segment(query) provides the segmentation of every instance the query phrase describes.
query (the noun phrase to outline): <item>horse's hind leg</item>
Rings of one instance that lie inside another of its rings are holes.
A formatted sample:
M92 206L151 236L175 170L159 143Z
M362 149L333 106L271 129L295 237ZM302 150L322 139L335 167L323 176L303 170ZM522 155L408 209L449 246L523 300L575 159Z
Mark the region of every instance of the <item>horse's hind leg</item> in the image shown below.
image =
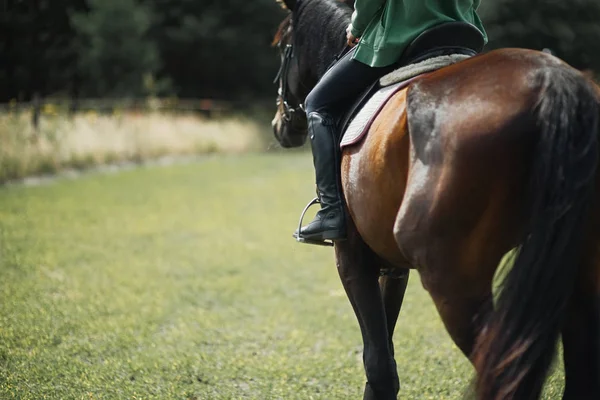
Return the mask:
M482 323L492 309L491 292L491 284L490 291L484 290L480 293L466 296L445 293L434 290L428 290L435 304L439 314L447 330L454 342L467 358L471 359L477 337L482 327ZM469 286L470 282L464 282L465 286Z
M576 294L576 298L569 310L569 315L562 333L564 352L565 378L565 385L564 400L585 400L600 399L600 367L599 363L600 353L600 296L593 297Z
M378 259L363 241L353 227L349 226L347 240L336 244L336 255L339 273L342 283L355 312L361 329L364 345L363 358L367 381L363 400L396 400L399 389L399 381L395 361L389 343L388 325L381 291L378 283L379 273Z
M584 271L574 292L562 333L565 373L565 385L564 400L577 400L600 399L600 254L598 254L594 267L589 274Z
M443 246L437 246L435 254L428 254L429 263L427 267L420 270L422 284L429 293L448 332L454 342L467 358L471 359L476 341L485 319L492 310L492 285L493 275L497 264L492 261L487 261L477 258L471 263L464 261L469 258L462 254L471 248L469 240L462 243L455 241Z

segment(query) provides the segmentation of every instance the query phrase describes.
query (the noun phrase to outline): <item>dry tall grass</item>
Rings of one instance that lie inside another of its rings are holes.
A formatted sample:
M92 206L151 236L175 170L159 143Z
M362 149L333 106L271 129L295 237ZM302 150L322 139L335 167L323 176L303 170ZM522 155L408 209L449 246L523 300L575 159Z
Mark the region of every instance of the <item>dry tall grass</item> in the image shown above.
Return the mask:
M41 119L39 131L35 132L30 122L32 116L27 113L14 113L0 114L0 183L33 175L53 173L68 168L80 169L105 164L111 164L129 161L139 162L169 155L190 155L217 152L240 152L255 149L260 141L260 128L255 122L241 118L210 120L192 115L178 115L159 113L132 113L109 115L101 115L91 112L69 118L47 109Z

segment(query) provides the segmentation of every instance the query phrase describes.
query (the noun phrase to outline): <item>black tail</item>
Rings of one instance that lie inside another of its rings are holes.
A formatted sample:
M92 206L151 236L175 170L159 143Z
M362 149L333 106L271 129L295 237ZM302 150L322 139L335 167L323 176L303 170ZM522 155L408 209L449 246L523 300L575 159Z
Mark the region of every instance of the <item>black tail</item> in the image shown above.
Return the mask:
M480 336L473 355L478 376L476 391L479 400L538 399L554 355L560 330L565 317L565 310L576 281L579 248L588 212L590 208L598 165L598 152L600 109L600 99L593 85L578 72L566 66L558 65L540 71L538 77L541 90L536 110L540 136L533 155L529 216L526 235L514 258L514 265L505 278L495 311Z

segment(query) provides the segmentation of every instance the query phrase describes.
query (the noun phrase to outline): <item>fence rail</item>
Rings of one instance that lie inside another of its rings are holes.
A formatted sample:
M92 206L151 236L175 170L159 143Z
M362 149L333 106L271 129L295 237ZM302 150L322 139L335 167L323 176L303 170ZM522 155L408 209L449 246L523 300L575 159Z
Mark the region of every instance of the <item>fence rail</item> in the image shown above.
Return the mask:
M0 103L0 114L21 113L30 113L32 127L38 132L41 116L47 116L64 115L71 116L81 112L95 112L100 114L117 115L123 113L137 113L158 112L196 114L208 118L221 117L239 113L262 117L274 110L274 102L261 99L253 101L225 101L210 99L147 98L131 99L79 99L75 101L63 98L56 99L52 98L46 98L25 102L18 102Z
M41 116L46 115L68 114L73 115L79 112L87 112L92 111L104 114L114 114L124 112L160 112L193 113L202 115L208 118L222 115L227 112L239 110L234 103L210 99L151 98L125 99L55 99L49 98L43 99L39 98L29 102L20 102L14 101L7 103L0 103L0 113L23 112L31 112L31 125L38 130Z

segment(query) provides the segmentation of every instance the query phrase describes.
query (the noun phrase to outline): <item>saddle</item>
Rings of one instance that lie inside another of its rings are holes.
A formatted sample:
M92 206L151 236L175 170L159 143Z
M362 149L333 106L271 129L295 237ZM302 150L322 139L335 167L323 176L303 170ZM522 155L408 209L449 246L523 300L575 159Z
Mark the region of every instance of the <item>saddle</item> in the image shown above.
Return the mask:
M358 143L364 136L375 118L386 103L394 94L410 85L414 80L425 73L434 71L476 55L482 51L485 43L484 37L479 30L472 25L464 22L448 22L433 27L420 34L405 50L397 63L399 68L373 83L348 109L339 122L339 132L343 132L340 144L342 148Z

